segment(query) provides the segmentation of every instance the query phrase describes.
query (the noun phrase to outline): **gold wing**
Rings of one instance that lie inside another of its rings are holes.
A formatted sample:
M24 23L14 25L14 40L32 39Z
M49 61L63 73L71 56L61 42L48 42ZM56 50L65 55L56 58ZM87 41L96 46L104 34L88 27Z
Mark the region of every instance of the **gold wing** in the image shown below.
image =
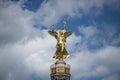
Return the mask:
M58 33L55 31L50 31L49 29L48 33L53 36L58 40Z
M67 32L63 33L65 34L65 39L71 35L72 35L72 32Z

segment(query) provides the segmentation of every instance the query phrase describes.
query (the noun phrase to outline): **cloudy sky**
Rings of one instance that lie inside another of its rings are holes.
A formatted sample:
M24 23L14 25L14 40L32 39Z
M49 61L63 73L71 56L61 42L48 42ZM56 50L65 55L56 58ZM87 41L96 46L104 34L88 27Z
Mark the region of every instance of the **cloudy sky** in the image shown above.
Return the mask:
M56 60L52 58L55 51L56 40L46 32L50 29L51 24L55 24L55 29L57 30L63 27L63 19L66 18L67 20L67 31L73 31L73 34L67 40L66 46L68 51L71 57L65 61L71 65L71 80L120 80L120 0L0 0L0 80L50 80L50 67Z

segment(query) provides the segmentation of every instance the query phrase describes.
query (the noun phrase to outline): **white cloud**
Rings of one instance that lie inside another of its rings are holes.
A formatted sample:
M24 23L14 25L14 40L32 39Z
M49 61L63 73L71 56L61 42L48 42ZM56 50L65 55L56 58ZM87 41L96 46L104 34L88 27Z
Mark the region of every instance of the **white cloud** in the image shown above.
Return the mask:
M42 75L43 73L46 77L47 72L49 75L48 71L50 70L48 70L52 61L51 62L52 58L52 54L54 49L51 49L54 44L55 44L53 39L46 36L45 38L39 38L32 40L31 40L26 43L21 43L21 42L10 45L6 45L5 47L0 49L1 53L0 59L0 63L1 67L0 70L4 72L0 73L0 77L4 80L4 77L5 79L8 73L12 73L15 79L16 80L29 80L31 74L35 72L35 73L39 73L39 75L44 76ZM50 39L50 43L49 41ZM5 76L2 76L3 75Z
M43 30L44 36L45 37L41 37L35 38L24 43L23 41L12 44L13 45L9 44L7 45L2 48L0 48L1 55L0 58L0 65L2 65L0 69L1 71L2 69L3 73L0 73L0 76L3 80L4 80L4 78L9 74L7 73L12 73L12 75L16 77L13 78L17 80L22 79L20 78L21 76L23 80L28 80L33 73L39 74L42 78L47 76L48 79L50 73L49 70L50 72L49 68L50 70L50 65L52 65L55 61L52 57L55 51L56 40L49 35L46 30L44 32ZM76 39L75 35L74 38ZM4 74L4 76L1 76L2 75ZM76 44L76 41L75 42ZM71 45L72 47L72 44Z
M25 10L24 12L21 8L21 5L17 4L18 3L14 4L9 3L9 5L4 5L6 6L0 5L1 10L0 8L1 12L0 10L0 18L1 16L0 21L0 43L5 43L18 41L24 38L31 37L31 35L33 35L36 33L34 32L35 30L33 27L32 19L33 17L33 13L29 11Z
M78 27L80 33L81 33L87 38L88 38L95 35L99 33L99 30L94 26L82 26Z
M90 0L92 1L86 0L59 0L61 1L57 0L47 0L49 1L44 1L38 10L35 15L35 23L39 24L43 26L49 27L50 25L54 23L55 24L59 22L64 16L72 17L72 18L76 17L80 17L87 14L91 15L91 14L95 16L98 15L102 14L102 10L104 9L104 5L106 5L113 8L120 7L119 2L118 0L113 0L115 1L111 0L107 1L108 0Z
M113 74L115 75L111 75L107 77L106 77L103 79L101 80L119 80L120 78L118 74Z
M76 45L79 45L81 42L81 36L77 36L73 33L70 37L67 38L66 47L69 53L70 50L70 54L73 52L75 52L80 49L78 48L81 47Z
M119 75L120 67L119 61L120 61L119 57L120 57L119 55L120 49L116 47L108 46L106 46L106 47L93 53L88 51L84 51L84 50L80 52L79 52L76 54L75 55L73 58L71 58L69 63L71 64L72 68L71 67L72 73L72 74L76 75L73 77L77 80L78 79L86 78L86 80L92 76L93 77L99 77L103 78L107 76L113 76L115 74ZM116 78L118 78L117 76Z
M83 10L83 13L89 13L90 9L95 6L101 9L103 6L103 1L97 0L93 0L90 2L87 0L65 0L57 1L59 0L45 2L40 6L39 10L35 13L32 12L27 10L22 10L21 7L24 0L22 1L19 3L12 3L11 1L7 2L2 2L0 6L0 36L0 72L1 70L0 76L0 80L6 80L12 77L16 80L30 80L31 74L35 73L41 76L39 77L44 77L49 76L49 71L50 65L54 63L55 61L52 57L55 51L56 40L49 35L46 30L38 30L32 26L36 23L38 23L41 25L48 26L51 24L55 23L55 24L63 17L67 15L68 16L72 17L77 16L81 16ZM120 69L119 70L120 65L118 61L119 61L119 54L118 54L120 49L116 47L107 47L96 52L97 53L92 53L82 47L81 52L78 52L79 50L80 45L81 41L81 36L76 36L74 33L68 40L67 45L68 45L67 49L71 52L74 52L73 53L70 59L70 63L72 67L71 69L72 71L72 75L74 79L78 79L82 77L98 76L102 76L105 77L105 75L109 75L113 72L114 73L118 72ZM82 29L83 33L87 36L91 36L95 34L97 32L93 32L97 29L93 28L90 28ZM75 45L77 44L78 46ZM79 72L77 71L80 70Z
M73 11L73 9L77 6L73 6L76 5L76 1L68 0L62 0L60 1L56 0L52 0L47 2L46 2L42 4L36 14L35 18L38 22L40 24L48 27L49 25L50 27L51 23L55 23L54 24L58 22L61 18L62 17L66 15L71 15L69 16L75 15Z

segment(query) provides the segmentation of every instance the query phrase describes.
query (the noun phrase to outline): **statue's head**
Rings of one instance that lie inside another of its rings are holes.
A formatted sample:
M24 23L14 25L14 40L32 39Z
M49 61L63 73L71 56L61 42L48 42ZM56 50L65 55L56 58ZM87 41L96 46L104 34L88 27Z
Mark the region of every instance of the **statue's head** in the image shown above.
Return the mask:
M61 34L63 34L63 29L61 28L59 32Z

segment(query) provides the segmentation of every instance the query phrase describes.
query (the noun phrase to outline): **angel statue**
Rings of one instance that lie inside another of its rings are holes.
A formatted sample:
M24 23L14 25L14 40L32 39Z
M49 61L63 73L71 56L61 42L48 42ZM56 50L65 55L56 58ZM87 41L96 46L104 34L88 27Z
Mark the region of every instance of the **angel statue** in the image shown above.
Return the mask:
M60 29L59 32L54 31L54 25L52 25L52 30L49 30L48 33L56 38L57 41L56 48L57 49L54 55L53 54L53 58L58 59L64 59L69 58L69 55L66 49L65 43L67 38L68 37L73 33L71 32L66 32L66 23L64 20L64 29Z

